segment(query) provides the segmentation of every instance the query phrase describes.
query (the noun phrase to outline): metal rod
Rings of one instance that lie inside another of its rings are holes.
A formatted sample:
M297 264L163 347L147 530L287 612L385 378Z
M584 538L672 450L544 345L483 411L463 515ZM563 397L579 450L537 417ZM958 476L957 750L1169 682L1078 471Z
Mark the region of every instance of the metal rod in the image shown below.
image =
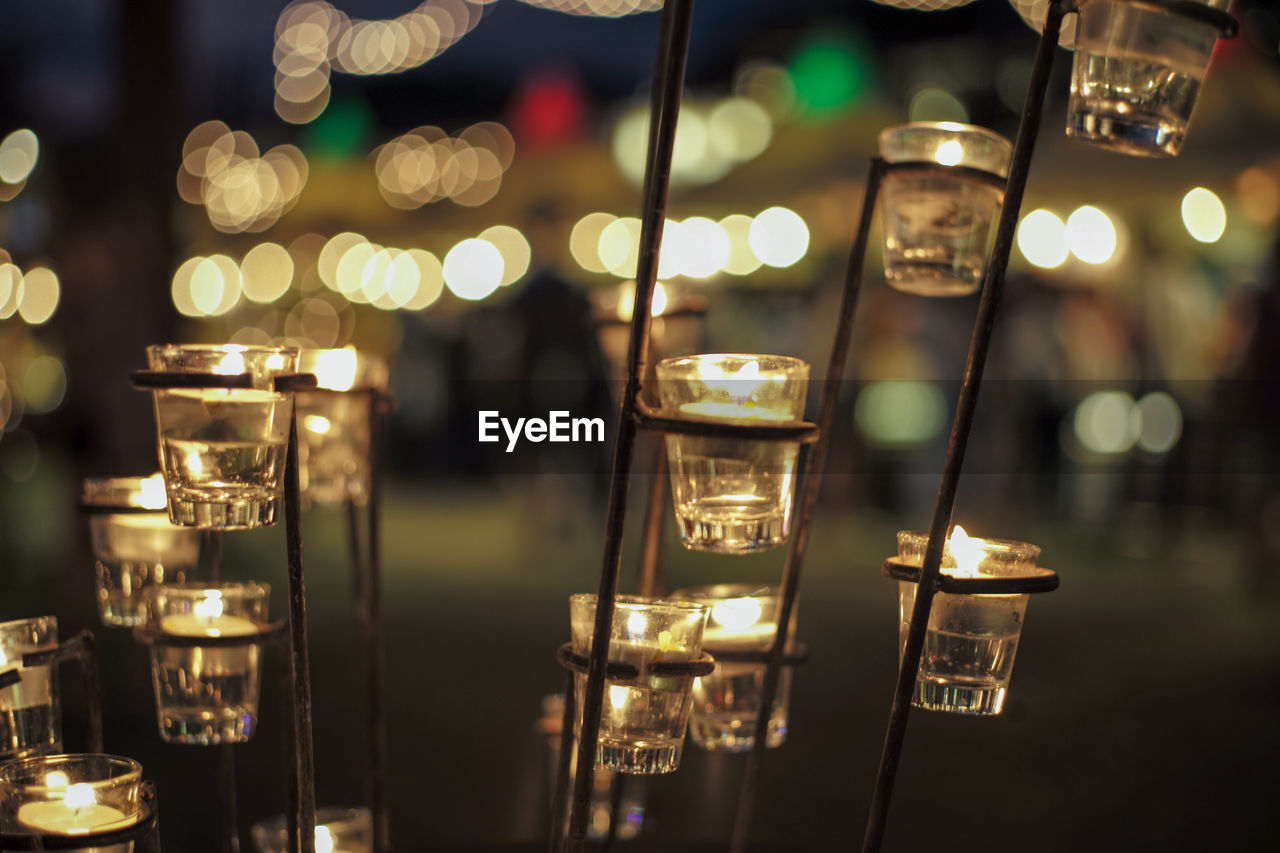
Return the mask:
M305 585L300 522L299 468L296 406L291 421L285 471L285 488L284 493L290 613L290 651L294 733L297 804L298 840L302 853L315 853L315 771Z
M618 827L624 792L624 788L628 778L627 774L615 773L611 781L609 796L609 822L606 836L601 847L601 853L608 853L613 850L618 837Z
M769 653L754 733L754 742L744 770L735 817L731 846L732 853L742 853L746 848L762 758L767 746L768 727L788 644L812 519L819 498L825 461L852 336L852 332L861 285L868 240L884 167L882 159L873 158L869 165L860 217L848 259L840 308L819 407L818 425L820 430L817 442L808 447L804 456L801 500L790 543L782 581L776 633Z
M223 552L222 531L214 529L205 530L205 540L209 581L213 583L220 583L222 579L222 556Z
M386 796L388 738L384 699L385 695L383 649L381 520L381 466L384 423L384 399L377 391L370 391L370 424L369 493L367 507L368 548L364 583L368 708L371 748L369 768L370 778L370 807L373 814L374 853L387 853L390 849L389 809Z
M694 0L667 0L660 13L660 33L652 97L639 256L625 386L616 430L603 554L589 671L582 701L583 715L567 845L571 851L580 850L585 842L603 700L605 672L618 578L628 490L633 461L637 428L634 418L647 358L651 302L664 221L674 141L686 65Z
M903 746L917 673L933 598L938 588L941 561L992 333L1040 121L1042 109L1064 13L1063 0L1050 0L1012 155L1006 189L992 252L985 272L982 291L932 521L930 533L898 675L862 849L864 853L878 853L882 845L892 793Z
M101 701L101 690L95 636L88 630L81 632L78 638L80 644L79 659L84 683L87 719L89 752L100 753L104 751L102 710Z
M224 853L239 853L240 845L237 810L237 791L235 749L234 744L224 743L217 748L219 812L224 831L221 848Z
M555 787L553 794L551 812L551 840L548 853L560 853L565 841L570 769L572 763L574 739L573 734L575 718L575 672L566 669L566 684L564 696Z
M667 457L664 437L655 435L651 445L653 456L651 466L651 474L644 518L644 529L641 548L639 580L637 586L639 596L660 597L667 592L665 569L661 557L663 524L667 491Z

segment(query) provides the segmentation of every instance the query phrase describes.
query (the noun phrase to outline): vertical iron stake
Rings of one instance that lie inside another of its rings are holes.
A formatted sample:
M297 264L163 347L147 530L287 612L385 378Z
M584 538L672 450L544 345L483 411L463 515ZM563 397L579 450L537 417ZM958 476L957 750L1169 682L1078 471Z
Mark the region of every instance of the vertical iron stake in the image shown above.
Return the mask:
M220 817L224 825L224 833L222 847L223 853L239 853L240 849L239 827L237 809L237 791L235 749L233 744L225 743L217 746L217 767Z
M883 174L883 160L874 157L869 165L859 222L848 260L835 334L820 401L818 423L821 431L817 443L802 449L804 456L801 501L790 542L780 595L776 634L769 653L754 732L754 742L744 770L735 817L731 847L732 853L743 853L746 848L761 760L767 746L768 727L790 631L812 519L820 493L824 466L849 349L863 273L866 250L876 202Z
M660 14L660 33L652 96L640 243L625 389L619 404L606 522L606 528L593 637L583 702L578 754L567 847L575 853L584 847L602 708L611 624L617 587L628 490L634 457L637 426L634 418L648 351L650 308L665 215L674 140L688 50L693 0L667 0Z
M368 556L363 587L365 605L368 707L371 744L370 769L370 806L373 816L375 853L387 853L390 849L389 811L386 794L388 744L384 697L381 525L381 463L385 421L383 415L388 399L375 390L370 392L370 486L367 506L368 518Z
M291 419L289 440L286 459L284 493L290 614L289 618L294 722L298 837L301 853L315 853L315 771L308 641L300 514L298 443L296 404Z
M882 845L892 793L905 735L932 602L938 588L941 560L954 506L960 475L994 325L1037 134L1064 11L1064 0L1050 0L1034 63L1010 165L1003 203L992 251L983 280L982 290L931 526L928 543L902 656L862 849L863 853L878 853Z

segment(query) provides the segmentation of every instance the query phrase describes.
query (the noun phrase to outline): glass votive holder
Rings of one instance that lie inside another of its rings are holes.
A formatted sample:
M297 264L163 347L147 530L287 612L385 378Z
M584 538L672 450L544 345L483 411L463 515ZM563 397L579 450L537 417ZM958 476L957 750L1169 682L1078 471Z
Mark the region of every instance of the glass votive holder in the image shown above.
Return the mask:
M1002 710L1028 601L1029 594L959 594L938 592L933 600L912 704L925 709L975 715L996 715ZM945 548L941 572L955 577L987 578L1013 575L1035 567L1041 548L1027 543L967 536L962 527L956 526ZM921 567L928 541L928 533L904 531L898 533L898 558L904 564ZM900 646L905 648L917 586L916 582L899 580Z
M992 226L1003 199L1003 189L972 175L961 174L944 167L969 167L1006 177L1012 148L1009 140L989 130L975 126L950 122L917 122L885 128L879 136L880 154L887 163L928 163L928 168L905 168L885 173L881 186L885 276L888 284L899 291L928 296L962 296L975 292L980 285L986 264Z
M593 785L589 805L586 837L588 841L602 841L609 837L615 816L618 825L612 829L612 834L616 841L629 841L638 836L643 826L646 797L643 777L634 777L598 768L593 775ZM564 694L551 694L542 699L543 715L538 724L539 731L546 736L549 749L549 777L552 790L556 784L559 767L559 754L564 706ZM577 739L571 737L568 776L570 786L576 775L577 757ZM571 814L571 801L569 801L563 814L559 816L567 836Z
M370 810L364 807L347 808L331 806L316 808L315 853L372 853L373 820ZM287 820L283 814L253 824L251 837L255 853L289 853Z
M129 758L99 754L75 754L36 757L0 764L0 829L8 834L78 836L118 831L132 827L139 819L141 764ZM78 853L131 853L135 844L127 842L103 847L75 848ZM38 841L33 849L45 849Z
M0 689L0 760L46 754L59 751L61 747L61 723L58 684L54 668L49 664L32 667L22 666L23 654L53 647L58 643L57 620L53 615L0 623L0 674L19 669L21 680L17 683Z
M1178 155L1219 32L1215 25L1160 6L1110 0L1092 0L1080 4L1066 131L1068 136L1127 154L1163 157ZM1203 5L1225 10L1228 0L1210 0Z
M305 349L300 354L299 371L317 376L317 390L296 393L299 440L299 473L301 494L306 501L323 504L339 504L350 500L362 505L367 501L370 485L370 421L373 392L385 390L388 379L387 363L377 357L346 348L342 349Z
M261 643L230 646L166 645L162 641L153 643L150 653L160 735L166 742L208 745L248 741L256 729L261 683ZM261 633L266 626L269 586L256 583L229 583L216 586L188 585L164 585L153 588L151 606L152 625L163 635L203 638L242 637Z
M747 553L769 549L785 542L790 530L799 442L749 441L729 438L670 435L666 437L674 510L682 543L687 549L729 554ZM799 359L778 355L706 354L664 360L655 365L662 411L665 416L739 424L798 421L803 415L810 365Z
M170 517L174 524L214 529L245 529L274 524L281 503L286 451L292 413L292 396L274 391L274 376L297 372L298 349L269 346L179 344L147 347L149 367L152 371L220 375L250 374L253 387L245 389L183 388L156 389L154 395L160 459L165 479Z
M149 477L88 478L83 481L82 506L88 510L92 548L95 562L97 600L100 619L107 626L136 626L146 621L145 590L158 583L185 583L198 564L200 546L199 531L171 524L166 509L167 501L163 476L158 474Z
M706 300L702 297L670 289L661 282L656 282L651 305L650 338L650 355L660 358L664 353L693 351L698 347L702 318L706 310ZM629 281L612 287L599 290L593 295L594 321L608 371L607 378L617 382L625 381L627 355L630 342L630 325L634 308L635 282Z
M660 676L647 672L647 666L654 662L684 662L699 659L708 610L705 605L621 595L615 601L607 661L635 665L641 673L634 682L611 681L606 682L596 754L597 766L628 774L657 774L673 772L678 767L691 708L692 678ZM596 595L579 593L570 597L573 652L590 656L595 622ZM574 736L580 735L587 675L579 674L575 676L577 713Z
M746 584L722 584L682 589L671 593L671 599L696 601L709 607L708 623L703 636L703 650L717 659L715 671L710 675L694 679L690 735L696 745L709 751L737 752L748 751L753 748L766 668L766 663L723 661L718 656L724 653L767 652L774 642L780 601L777 588ZM781 670L769 720L766 747L779 747L786 738L792 668L785 666Z

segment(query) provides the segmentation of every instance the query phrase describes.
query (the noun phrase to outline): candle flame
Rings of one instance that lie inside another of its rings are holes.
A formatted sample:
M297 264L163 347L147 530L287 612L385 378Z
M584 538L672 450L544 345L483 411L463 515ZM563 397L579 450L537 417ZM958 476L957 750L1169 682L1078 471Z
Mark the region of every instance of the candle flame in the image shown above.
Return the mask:
M55 788L63 788L67 787L69 783L69 779L66 773L62 771L51 771L46 776L45 783L46 787Z
M744 597L725 600L714 605L711 611L711 619L720 625L728 632L734 633L742 631L753 625L759 620L762 613L762 608L758 599L751 597Z
M712 362L699 364L699 378L711 391L724 393L736 403L742 405L755 400L761 388L766 382L785 382L785 377L781 375L773 375L762 379L758 360L752 359L742 364L736 371L730 373L719 364Z
M140 484L139 503L143 508L159 510L165 508L167 500L164 480L162 474L155 474L142 480Z
M330 828L324 825L315 827L315 853L332 853L335 845Z
M95 804L96 798L92 786L84 783L68 785L65 792L65 802L68 807L74 809L83 808Z
M956 524L948 543L948 550L956 565L955 569L948 569L948 573L955 576L976 577L980 575L979 566L984 556L984 547L986 543L982 538L968 536L962 526Z
M304 417L303 423L304 428L309 432L316 435L326 435L330 432L332 425L329 419L321 415L311 414Z
M315 364L312 372L317 376L317 387L337 391L349 391L355 383L357 375L358 359L356 350L349 348L322 351L315 354Z
M632 319L634 311L635 282L628 282L618 290L617 314L620 320L628 323ZM652 317L657 317L662 315L668 305L668 296L664 284L660 281L656 281L652 293L650 305L650 313Z
M935 160L942 165L951 166L955 166L961 161L963 154L963 148L960 142L954 138L940 144L934 155Z
M628 698L628 688L621 685L609 685L609 700L612 707L618 710L622 710L626 707Z
M224 611L224 605L221 590L207 590L204 599L195 603L193 609L194 613L198 618L211 621L222 616Z
M238 350L232 350L226 354L212 370L213 374L226 375L238 375L245 372L245 365L242 352Z

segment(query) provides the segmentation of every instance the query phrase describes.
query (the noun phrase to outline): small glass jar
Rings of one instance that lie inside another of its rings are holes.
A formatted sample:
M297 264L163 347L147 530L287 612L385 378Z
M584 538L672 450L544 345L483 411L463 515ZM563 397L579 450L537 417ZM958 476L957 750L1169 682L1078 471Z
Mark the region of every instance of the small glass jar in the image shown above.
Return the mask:
M938 592L933 600L912 704L930 710L975 715L996 715L1002 711L1029 598L1029 594L955 594ZM941 572L958 577L999 577L1011 575L1035 566L1041 549L1037 546L1020 542L969 537L957 526L944 550ZM898 558L904 564L921 567L929 538L926 533L903 531L898 534ZM911 581L899 580L900 648L905 648L918 584Z
M118 756L97 754L74 754L36 757L0 764L0 827L5 833L76 836L117 831L133 826L139 819L141 765L133 759ZM135 844L128 842L106 847L76 848L76 853L131 853Z
M261 643L228 646L177 646L156 642L151 647L152 669L160 734L166 742L208 745L248 741L256 729L261 683ZM151 608L152 624L163 634L179 637L237 637L261 633L266 626L269 586L255 583L229 583L216 586L160 586L153 589Z
M153 394L161 464L166 484L170 520L177 525L210 529L246 529L275 524L283 494L285 459L293 408L293 395L274 391L274 377L297 371L298 349L267 346L180 344L147 347L149 367L152 371L216 375L250 374L251 389L179 388L156 389Z
M678 768L691 708L692 679L646 674L646 667L654 661L679 662L698 660L708 612L706 605L621 595L616 599L607 661L635 665L641 674L634 682L610 682L606 683L596 757L598 767L633 774L658 774L672 772ZM596 613L596 596L590 593L571 596L571 623L574 653L585 656L591 653ZM580 734L587 675L579 674L575 677L578 714L574 735Z
M1092 0L1080 4L1066 131L1067 135L1113 151L1140 156L1170 157L1178 155L1219 33L1214 25L1160 6L1112 0ZM1229 0L1210 0L1203 5L1225 10Z
M799 448L798 442L745 441L740 439L670 435L666 436L674 509L682 543L688 549L730 554L748 553L772 548L784 543L789 535ZM810 365L800 359L774 355L734 354L704 354L663 360L655 366L664 416L747 424L754 422L790 422L802 419Z
M62 739L58 683L51 665L28 667L22 665L23 654L52 648L58 644L58 625L56 617L48 616L0 623L0 673L19 670L21 679L18 683L0 689L0 761L60 751Z
M694 680L690 734L695 744L708 751L743 752L753 749L766 669L766 663L721 661L717 659L715 672ZM714 658L724 652L768 652L774 643L780 599L777 588L748 584L719 584L678 590L671 594L672 599L696 601L709 607L708 623L703 636L703 649ZM766 747L780 747L786 739L791 681L791 667L781 668L767 731Z
M899 169L886 173L881 184L885 274L888 285L903 292L935 297L968 295L979 289L986 265L992 229L1003 199L1003 188L971 175L948 170L947 166L979 169L1005 178L1013 148L1007 139L985 128L950 122L917 122L885 128L879 136L880 154L887 163L924 163L929 167Z
M301 352L299 370L317 376L317 390L296 393L299 434L300 489L304 500L321 504L339 504L350 501L360 504L367 502L370 486L371 409L375 393L386 389L388 378L387 365L381 358L347 349L306 349Z
M118 627L141 625L146 620L145 591L154 585L165 583L184 583L193 575L199 559L200 544L199 531L171 524L166 511L167 502L163 477L156 474L150 477L88 478L83 482L82 505L88 509L92 548L95 560L96 587L99 615L103 625Z

